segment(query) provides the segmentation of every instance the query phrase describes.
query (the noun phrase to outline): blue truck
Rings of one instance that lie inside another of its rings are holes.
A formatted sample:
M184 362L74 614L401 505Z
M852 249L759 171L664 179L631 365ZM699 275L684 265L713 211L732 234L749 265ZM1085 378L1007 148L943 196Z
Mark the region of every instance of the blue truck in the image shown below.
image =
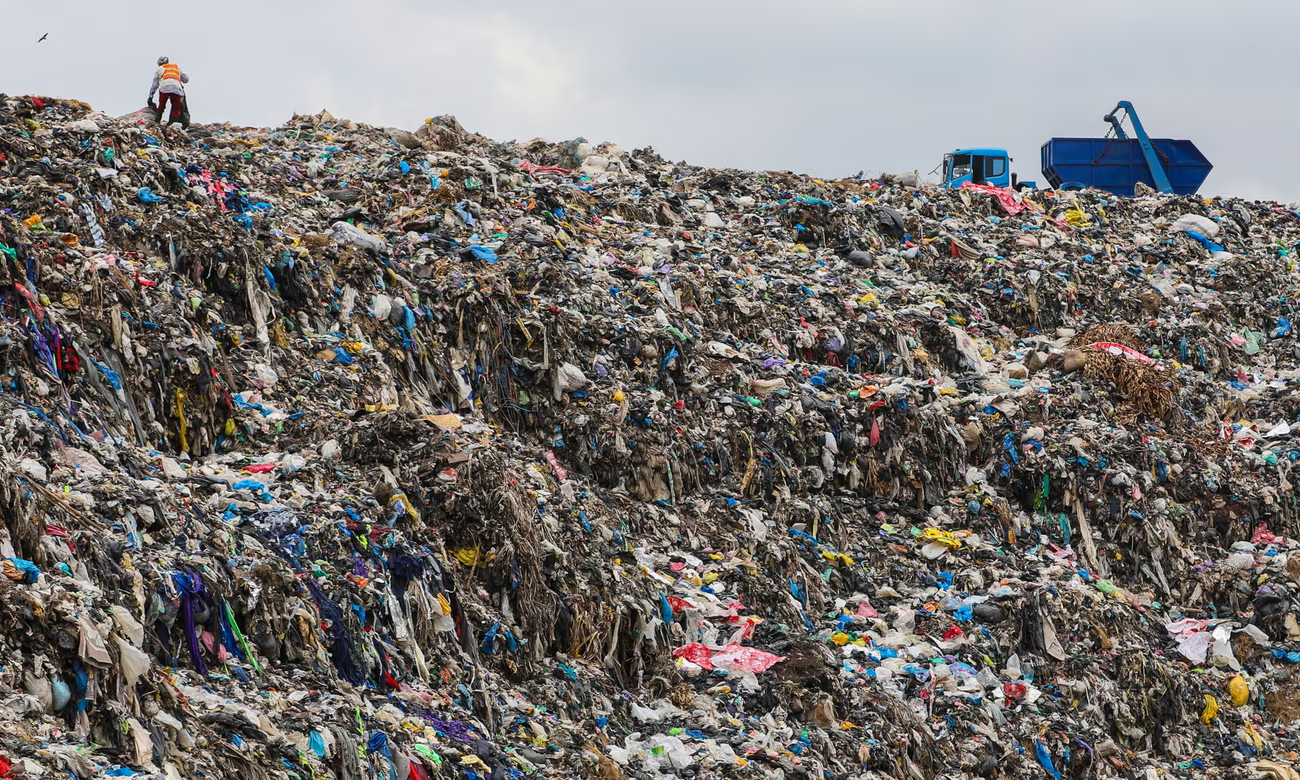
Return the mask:
M1132 197L1139 181L1158 192L1194 195L1214 167L1190 140L1153 139L1148 136L1132 104L1122 100L1104 119L1112 128L1105 138L1052 138L1041 146L1042 172L1049 186L1057 189L1074 190L1092 187ZM1016 188L1035 187L1033 182L1020 181L1010 169L1011 159L1005 149L991 148L958 149L945 155L942 170L944 188L959 188L966 182ZM1125 119L1129 120L1132 135L1122 126Z

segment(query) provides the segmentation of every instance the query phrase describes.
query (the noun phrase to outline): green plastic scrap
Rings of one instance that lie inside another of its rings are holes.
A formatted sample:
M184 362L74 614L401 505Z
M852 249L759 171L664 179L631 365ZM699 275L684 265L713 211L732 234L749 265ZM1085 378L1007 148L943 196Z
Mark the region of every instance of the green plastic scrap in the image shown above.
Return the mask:
M429 746L421 744L415 744L414 749L434 763L435 767L441 767L443 761L440 755Z
M1245 342L1243 346L1244 351L1250 355L1258 354L1261 348L1260 343L1262 334L1245 328L1241 334Z
M235 619L228 602L224 606L227 618L232 629L233 634L251 663L255 671L260 674L262 671L258 662L249 647Z

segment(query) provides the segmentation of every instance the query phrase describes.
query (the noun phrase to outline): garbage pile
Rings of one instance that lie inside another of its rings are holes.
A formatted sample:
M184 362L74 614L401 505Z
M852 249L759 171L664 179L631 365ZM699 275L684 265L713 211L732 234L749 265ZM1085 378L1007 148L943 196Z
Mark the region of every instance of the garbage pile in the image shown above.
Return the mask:
M587 140L496 143L440 116L409 132L310 114L271 129L202 124L164 136L137 115L114 119L75 101L0 96L0 567L0 776L198 778L757 778L1300 777L1297 495L1289 477L1300 455L1300 347L1293 324L1300 293L1300 213L1271 202L972 188L949 192L895 178L828 181L784 173L705 169Z

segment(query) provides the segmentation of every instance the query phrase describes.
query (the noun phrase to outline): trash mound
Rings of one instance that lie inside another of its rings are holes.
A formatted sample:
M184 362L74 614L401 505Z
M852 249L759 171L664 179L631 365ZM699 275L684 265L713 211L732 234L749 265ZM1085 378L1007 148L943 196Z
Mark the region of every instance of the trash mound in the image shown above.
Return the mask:
M163 133L139 113L114 119L73 101L0 96L0 436L1 776L199 778L649 778L1297 777L1298 503L1290 474L1300 457L1300 351L1291 321L1299 291L1300 213L1274 203L1079 192L943 191L901 179L825 181L786 173L705 169L586 140L495 143L441 116L410 132L310 114L263 130L211 124Z

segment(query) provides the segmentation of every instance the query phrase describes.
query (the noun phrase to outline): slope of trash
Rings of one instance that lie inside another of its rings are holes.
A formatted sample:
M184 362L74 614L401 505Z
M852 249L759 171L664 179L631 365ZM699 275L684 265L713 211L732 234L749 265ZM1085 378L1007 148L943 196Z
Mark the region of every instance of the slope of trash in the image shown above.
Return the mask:
M1294 330L1300 214L1279 204L1217 199L913 187L900 179L824 181L785 173L705 169L606 144L490 141L441 116L408 133L313 114L267 130L202 124L165 137L137 115L113 119L75 101L0 96L0 561L0 776L199 778L685 778L1262 777L1297 780L1300 642L1294 465L1300 457L1300 348Z

